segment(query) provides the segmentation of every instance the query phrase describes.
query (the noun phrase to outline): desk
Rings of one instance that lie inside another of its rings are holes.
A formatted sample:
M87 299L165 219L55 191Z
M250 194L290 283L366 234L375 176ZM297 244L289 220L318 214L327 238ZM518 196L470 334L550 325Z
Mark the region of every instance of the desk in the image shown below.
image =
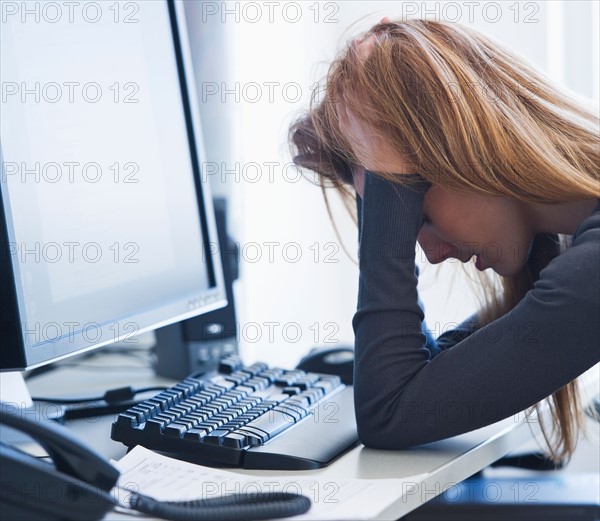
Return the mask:
M520 414L489 426L445 440L402 451L379 451L358 446L326 468L310 471L274 471L238 470L243 474L260 477L287 475L292 480L301 476L309 476L324 482L356 478L370 479L397 478L405 480L393 504L379 515L379 519L398 519L457 483L467 478L510 452L516 451L533 439L532 431L540 430L538 425L524 422L524 415ZM156 376L149 365L149 356L141 351L134 356L112 353L79 362L75 359L58 369L30 380L28 386L33 396L83 396L102 394L105 390L121 386L172 385L175 381ZM83 440L107 458L120 459L126 451L123 445L110 439L110 429L115 417L108 416L72 422L67 425ZM586 387L592 392L598 392L598 365L586 373ZM106 519L131 519L113 512Z

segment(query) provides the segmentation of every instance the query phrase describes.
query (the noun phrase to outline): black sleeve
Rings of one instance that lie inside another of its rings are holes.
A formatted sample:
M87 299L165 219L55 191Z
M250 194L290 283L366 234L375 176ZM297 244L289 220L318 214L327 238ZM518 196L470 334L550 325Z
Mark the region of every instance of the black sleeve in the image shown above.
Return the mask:
M417 302L415 263L416 238L421 225L424 190L398 186L368 173L365 178L359 258L359 290L357 311L353 319L355 343L354 393L359 436L366 446L385 449L401 449L450 437L499 421L526 409L564 386L600 360L600 313L598 289L600 285L600 225L583 231L570 248L557 257L543 270L533 289L506 315L469 335L461 341L430 359L421 328L423 313Z
M472 317L458 326L455 330L446 332L435 339L424 320L423 320L421 329L426 339L425 347L429 350L430 358L436 356L442 350L447 348L466 336L467 331L471 331L470 323ZM360 243L362 228L362 198L357 194L356 199L358 234L359 245ZM420 299L418 299L419 306L424 310L424 305ZM416 265L415 271L417 278L419 275L419 270Z
M435 341L439 349L443 351L452 347L474 333L479 327L477 314L475 313L459 324L455 328L445 332L438 337Z

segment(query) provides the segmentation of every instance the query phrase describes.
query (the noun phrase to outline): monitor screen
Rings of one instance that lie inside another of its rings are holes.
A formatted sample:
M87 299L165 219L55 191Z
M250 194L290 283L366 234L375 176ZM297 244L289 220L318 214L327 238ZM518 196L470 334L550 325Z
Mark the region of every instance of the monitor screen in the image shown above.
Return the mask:
M3 210L2 307L12 306L11 316L4 316L4 334L11 342L2 342L2 370L30 367L221 307L226 303L219 258L210 246L217 243L212 206L206 184L200 180L201 140L181 6L165 1L135 3L136 13L121 13L121 24L107 8L95 22L66 17L52 23L42 18L35 23L21 13L4 15L1 42L2 111L0 141ZM44 4L31 1L31 9Z

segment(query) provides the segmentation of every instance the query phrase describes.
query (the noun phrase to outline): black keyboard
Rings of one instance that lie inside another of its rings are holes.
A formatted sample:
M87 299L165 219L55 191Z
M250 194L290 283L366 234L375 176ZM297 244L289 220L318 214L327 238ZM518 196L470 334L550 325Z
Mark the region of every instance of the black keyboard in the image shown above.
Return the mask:
M132 407L120 414L112 426L112 439L123 443L129 447L140 445L180 459L211 466L229 466L253 469L307 470L325 466L358 443L354 411L352 386L343 385L337 376L274 368L260 362L247 366L235 355L222 359L217 372L190 376L168 389Z

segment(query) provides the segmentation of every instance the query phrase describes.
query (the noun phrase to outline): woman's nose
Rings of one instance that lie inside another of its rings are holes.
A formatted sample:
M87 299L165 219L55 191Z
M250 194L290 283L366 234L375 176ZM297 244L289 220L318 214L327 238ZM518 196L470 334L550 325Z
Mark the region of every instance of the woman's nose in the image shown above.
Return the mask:
M451 257L458 258L458 249L452 244L435 237L432 233L421 230L418 236L418 242L426 257L428 262L432 264L437 264Z

